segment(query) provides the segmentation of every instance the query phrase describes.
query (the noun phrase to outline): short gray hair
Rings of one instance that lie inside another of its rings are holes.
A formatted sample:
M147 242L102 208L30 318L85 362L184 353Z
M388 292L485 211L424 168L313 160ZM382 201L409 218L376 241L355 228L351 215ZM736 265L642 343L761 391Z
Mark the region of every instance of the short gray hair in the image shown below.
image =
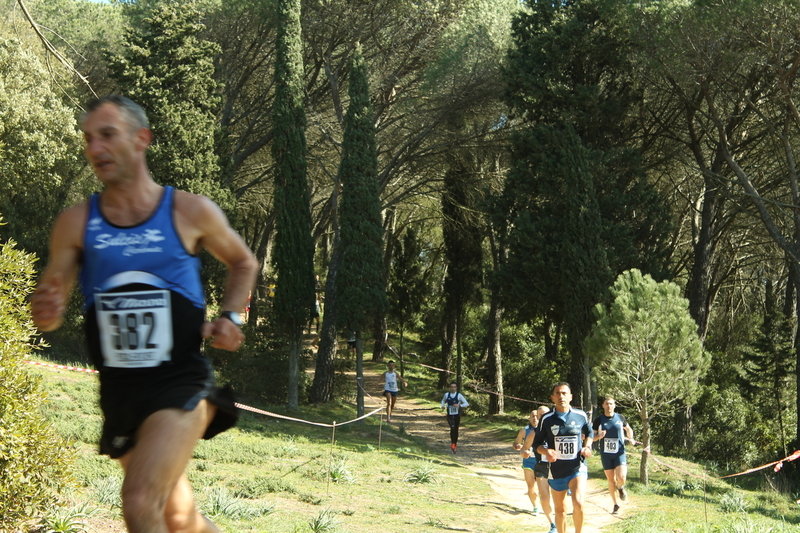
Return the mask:
M145 112L139 105L127 97L117 94L113 94L102 97L93 99L86 104L84 113L81 119L82 124L89 114L95 111L104 104L109 103L117 106L126 116L134 128L150 128L149 121Z

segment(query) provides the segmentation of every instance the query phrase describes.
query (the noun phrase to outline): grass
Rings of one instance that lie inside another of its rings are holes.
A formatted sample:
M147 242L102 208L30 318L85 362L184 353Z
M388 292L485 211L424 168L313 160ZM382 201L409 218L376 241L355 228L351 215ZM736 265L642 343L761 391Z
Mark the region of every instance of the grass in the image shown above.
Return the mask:
M51 508L49 512L42 517L39 526L38 533L87 533L87 527L86 520L99 513L97 509L92 508L87 502L69 507L64 507L56 506Z
M517 516L500 514L489 503L495 496L490 486L444 453L427 449L419 439L394 426L382 426L380 446L378 420L336 427L336 444L331 446L331 429L244 413L237 427L209 441L200 442L186 471L202 507L224 531L290 533L323 532L358 533L467 531L485 533L512 533L529 526ZM651 462L651 483L646 487L639 482L640 451L636 448L629 453L629 491L637 511L605 530L611 533L786 533L800 529L800 509L788 496L769 487L758 474L720 481L714 468L674 458L659 458L677 471ZM102 509L103 515L119 518L119 488L122 474L116 463L96 453L101 418L97 405L96 375L31 366L31 371L41 375L50 400L43 408L58 432L74 440L76 476L83 486L68 498L77 504L63 514L74 520L73 531L80 531L86 509ZM491 432L498 439L512 442L525 415L470 417L470 428ZM355 418L355 409L347 403L335 402L318 407L304 406L291 416L317 422L343 421ZM435 380L415 368L413 380L419 389L417 398L437 410L441 394L426 387ZM599 457L589 459L590 476L604 485ZM366 372L381 372L384 365L366 362ZM281 407L257 406L281 414L288 414Z
M764 532L781 533L797 532L800 528L800 507L786 495L776 491L763 481L764 477L758 474L722 480L713 468L676 458L658 457L667 467L650 461L650 482L647 487L640 483L641 450L635 449L634 453L628 453L629 464L628 487L637 508L635 515L607 529L608 533L760 533ZM594 463L600 460L594 456L590 463L590 475Z
M481 504L494 494L485 483L445 455L427 450L419 441L384 424L378 449L378 419L336 427L336 443L331 447L331 430L245 412L237 427L210 440L200 442L186 471L201 507L226 532L304 533L310 531L364 532L399 531L429 532L442 530L438 524L456 525L472 531L485 531L487 508ZM118 488L122 473L116 463L96 453L101 417L97 404L96 375L34 367L30 370L42 376L49 399L44 409L58 431L74 440L77 476L84 487L70 497L102 509L109 516L119 518ZM318 408L305 406L293 417L327 423L355 418L355 409L347 404L333 402ZM491 532L505 533L517 530L514 521L492 526ZM459 486L456 497L436 480ZM288 414L280 407L258 406L273 412ZM412 476L416 481L406 482Z

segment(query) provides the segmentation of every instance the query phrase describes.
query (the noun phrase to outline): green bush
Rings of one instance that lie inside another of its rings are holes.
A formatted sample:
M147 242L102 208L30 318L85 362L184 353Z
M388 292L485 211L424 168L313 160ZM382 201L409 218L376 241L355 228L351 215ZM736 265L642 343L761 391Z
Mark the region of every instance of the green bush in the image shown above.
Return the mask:
M40 406L44 399L38 379L30 374L23 361L29 357L32 347L29 341L37 334L29 316L26 299L33 286L33 256L16 249L13 242L6 242L0 249L0 495L0 531L13 530L22 522L36 515L48 505L71 478L69 466L72 460L72 452L63 439L58 438L41 411Z
M758 411L751 409L751 404L733 387L721 390L713 385L706 389L694 409L694 424L695 428L694 455L700 459L719 461L725 460L721 465L728 470L738 470L774 457L775 453L762 455L761 450L770 449L764 435L772 433L770 424L761 420ZM736 433L744 427L750 428L751 436L747 438L739 438Z

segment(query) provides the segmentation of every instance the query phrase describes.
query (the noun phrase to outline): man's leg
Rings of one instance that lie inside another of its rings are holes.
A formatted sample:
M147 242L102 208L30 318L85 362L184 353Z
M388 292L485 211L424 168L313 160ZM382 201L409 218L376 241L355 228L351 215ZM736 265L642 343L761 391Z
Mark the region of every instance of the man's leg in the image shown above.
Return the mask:
M572 494L573 512L573 520L575 528L575 533L581 533L583 524L584 514L583 508L586 482L587 478L586 474L580 474L570 480L569 487Z
M453 415L447 414L446 416L448 424L450 429L451 451L456 454L456 444L458 437L458 415Z
M387 408L386 406L387 412L387 421L391 421L392 412L393 404L392 399L392 395L387 391L384 392L384 397L386 398Z
M553 512L553 507L551 504L550 488L546 478L538 477L536 479L539 491L539 499L543 512L547 519L549 524L555 523Z
M183 474L176 485L167 501L164 514L168 530L172 533L219 533L219 531L211 521L197 510L195 506L193 492L187 477Z
M618 507L617 492L617 486L615 478L615 468L610 470L604 470L604 473L607 479L609 493L611 496L614 507Z
M147 418L137 432L137 442L133 449L119 459L125 473L122 490L123 514L130 533L217 533L217 529L196 510L191 489L184 472L197 442L202 436L216 409L203 399L195 410L167 409L156 412Z
M397 397L395 394L391 394L388 396L390 396L389 400L391 404L391 410L393 413L395 406Z
M566 533L566 515L565 504L566 490L562 491L556 491L551 488L550 492L552 497L555 509L555 521L558 533Z
M615 467L614 472L615 482L616 488L620 495L620 499L624 500L627 498L627 494L624 488L626 483L627 471L627 463L623 463Z
M537 499L538 497L536 489L537 488L535 475L534 471L527 468L523 468L524 477L526 482L527 488L527 493L530 500L532 504L534 509L538 509L538 504Z

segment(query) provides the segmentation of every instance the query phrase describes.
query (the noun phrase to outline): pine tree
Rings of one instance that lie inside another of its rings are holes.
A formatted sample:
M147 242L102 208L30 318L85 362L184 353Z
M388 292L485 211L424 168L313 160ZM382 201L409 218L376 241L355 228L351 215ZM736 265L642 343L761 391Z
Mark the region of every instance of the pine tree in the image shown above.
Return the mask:
M374 118L370 101L366 66L359 45L353 55L349 92L350 101L346 117L339 177L342 187L342 195L340 209L340 228L341 264L337 282L337 296L339 304L339 320L341 325L356 335L358 394L357 399L358 415L364 414L363 385L363 345L361 333L373 324L375 316L384 312L387 305L382 261L383 233L377 171L377 157Z
M293 411L299 409L299 360L302 344L302 332L309 319L315 300L315 286L313 266L314 244L311 232L310 195L307 180L306 118L303 103L303 67L301 45L300 0L277 0L277 35L276 48L274 122L275 135L272 146L272 154L275 161L275 189L276 233L273 259L277 276L274 306L275 319L289 339L289 373L288 408Z
M669 281L659 282L635 269L621 273L610 290L612 301L608 306L599 303L594 309L597 320L590 337L586 339L586 349L595 364L592 373L602 393L614 397L620 404L632 407L638 415L642 425L641 439L645 448L651 444L651 421L656 417L672 410L674 404L692 405L699 395L702 381L709 367L710 355L704 351L697 332L695 323L688 311L688 300L682 297L680 287ZM640 478L644 484L648 483L648 453L642 452Z

